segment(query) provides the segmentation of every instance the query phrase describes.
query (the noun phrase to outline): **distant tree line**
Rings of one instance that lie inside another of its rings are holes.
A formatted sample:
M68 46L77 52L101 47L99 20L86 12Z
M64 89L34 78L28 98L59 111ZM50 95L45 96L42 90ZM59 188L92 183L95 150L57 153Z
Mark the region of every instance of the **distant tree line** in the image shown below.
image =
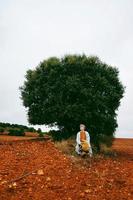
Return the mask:
M16 135L21 136L25 135L25 132L38 132L39 134L43 132L42 131L40 128L36 130L34 127L29 127L24 125L14 124L0 122L0 133L8 131L6 132L9 132L9 135Z

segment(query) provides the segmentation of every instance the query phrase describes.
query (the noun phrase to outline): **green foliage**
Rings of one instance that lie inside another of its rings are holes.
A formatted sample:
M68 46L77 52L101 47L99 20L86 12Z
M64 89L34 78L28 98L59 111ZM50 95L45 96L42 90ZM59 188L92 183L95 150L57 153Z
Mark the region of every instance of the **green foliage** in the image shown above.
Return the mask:
M16 124L4 123L0 122L0 127L7 128L19 128L28 129L28 127L23 125Z
M52 130L48 132L48 135L52 137L54 141L61 141L63 138L64 140L66 135L62 132L60 130L56 131L58 130Z
M44 134L46 133L42 132L37 132L39 133L39 137L44 137Z
M36 132L36 130L32 127L30 127L26 129L28 132Z
M28 127L23 125L16 124L4 123L0 122L0 131L1 129L4 130L8 130L8 129L12 130L13 129L20 130L20 129L24 131L22 132L37 132L37 130L36 129L32 127ZM41 129L40 130L41 132Z
M38 128L37 132L41 134L42 132L41 128Z
M84 55L68 55L60 59L53 57L43 61L37 66L35 70L28 70L26 75L26 79L23 86L20 88L21 92L21 96L25 107L28 108L28 119L30 123L34 125L37 124L43 125L42 124L53 126L51 125L57 125L60 131L57 133L60 135L53 134L60 138L67 138L72 135L76 134L79 129L79 124L82 123L86 124L89 128L91 139L95 146L98 148L100 147L101 140L103 140L103 135L112 138L117 127L117 119L116 121L118 107L119 107L122 96L123 98L124 88L118 77L119 73L118 69L108 65L100 61L99 58L92 56L88 57Z
M0 127L0 133L3 133L4 132L4 128L2 127Z
M8 132L9 130L9 135L12 136L24 136L25 134L23 129L9 129Z
M113 135L107 136L109 135L102 135L101 138L100 143L103 144L101 143L106 144L107 147L111 147L114 140L114 136Z

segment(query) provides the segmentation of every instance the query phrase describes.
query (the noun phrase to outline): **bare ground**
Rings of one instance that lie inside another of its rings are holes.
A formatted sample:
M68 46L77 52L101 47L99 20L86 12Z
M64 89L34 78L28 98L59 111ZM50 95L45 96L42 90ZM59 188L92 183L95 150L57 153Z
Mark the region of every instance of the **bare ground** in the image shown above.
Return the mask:
M116 139L112 149L116 153L110 156L96 155L91 161L91 166L89 158L85 159L66 155L59 151L51 141L40 141L22 140L16 143L17 138L13 141L6 136L6 142L4 136L0 136L0 141L0 200L71 200L78 200L82 199L89 200L133 200L133 139Z

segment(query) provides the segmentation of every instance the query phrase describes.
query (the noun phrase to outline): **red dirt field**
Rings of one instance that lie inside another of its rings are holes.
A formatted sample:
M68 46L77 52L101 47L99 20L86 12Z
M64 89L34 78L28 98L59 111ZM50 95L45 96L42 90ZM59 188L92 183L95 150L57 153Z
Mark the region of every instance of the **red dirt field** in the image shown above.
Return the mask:
M99 155L94 157L91 162L91 167L89 160L82 158L65 155L58 150L51 141L32 141L28 140L15 142L1 142L2 138L1 137L0 144L0 200L82 200L133 200L133 139L116 139L113 146L113 149L116 153L112 155L108 156Z
M26 140L28 140L36 138L37 137L31 136L12 136L4 135L0 135L0 142L4 142L13 141Z

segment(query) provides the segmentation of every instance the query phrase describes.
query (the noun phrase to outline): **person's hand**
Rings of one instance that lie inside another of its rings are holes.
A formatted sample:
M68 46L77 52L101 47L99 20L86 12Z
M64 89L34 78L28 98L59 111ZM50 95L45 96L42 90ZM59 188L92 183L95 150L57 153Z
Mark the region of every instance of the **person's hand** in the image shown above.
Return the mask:
M86 142L86 140L82 140L82 142Z

